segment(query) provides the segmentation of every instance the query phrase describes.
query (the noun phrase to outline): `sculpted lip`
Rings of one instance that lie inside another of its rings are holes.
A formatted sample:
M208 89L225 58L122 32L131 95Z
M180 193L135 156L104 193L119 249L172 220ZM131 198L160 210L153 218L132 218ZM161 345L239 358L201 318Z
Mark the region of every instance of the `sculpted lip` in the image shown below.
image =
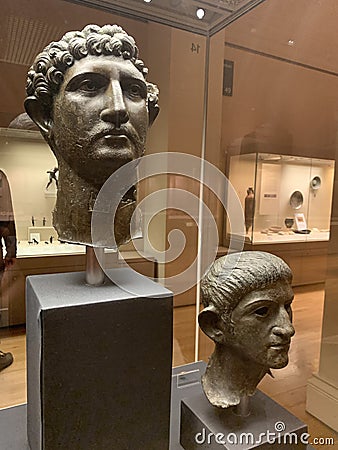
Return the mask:
M269 347L273 349L282 350L289 348L290 344L290 342L284 342L286 343L273 344L272 343Z
M124 129L113 129L104 131L98 133L93 137L92 141L94 142L99 140L103 138L104 139L108 140L122 138L126 139L130 139L128 131Z
M115 140L124 139L128 139L128 137L124 134L107 134L103 136L103 139L108 140Z

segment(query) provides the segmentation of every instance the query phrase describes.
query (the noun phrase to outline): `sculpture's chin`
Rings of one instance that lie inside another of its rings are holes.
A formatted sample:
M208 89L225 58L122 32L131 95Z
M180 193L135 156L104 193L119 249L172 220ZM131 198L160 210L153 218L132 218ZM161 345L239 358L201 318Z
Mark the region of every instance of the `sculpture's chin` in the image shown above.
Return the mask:
M288 356L286 356L282 355L278 357L273 361L269 364L269 367L273 369L280 369L286 367L288 363Z

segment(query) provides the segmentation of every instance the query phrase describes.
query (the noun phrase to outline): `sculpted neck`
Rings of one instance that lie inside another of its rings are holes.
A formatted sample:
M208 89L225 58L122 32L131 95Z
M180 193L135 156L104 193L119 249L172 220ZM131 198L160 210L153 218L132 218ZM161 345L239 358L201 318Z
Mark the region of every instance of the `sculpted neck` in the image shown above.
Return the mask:
M53 225L58 233L60 241L77 244L81 244L93 246L91 234L91 227L92 211L101 186L95 186L77 175L62 158L58 158L59 170L58 187L56 204L53 213ZM115 221L113 217L110 218L111 222L104 228L106 231L99 246L109 248L115 247L112 243L112 232L114 226L115 238L117 245L127 242L130 238L130 220L135 208L136 202L129 200L127 204L120 204L116 212Z
M211 356L204 376L202 378L203 389L208 399L212 405L224 408L240 404L241 397L247 395L253 395L258 384L267 372L269 370L263 366L255 365L249 359L241 357L235 349L224 345L216 344L214 352Z

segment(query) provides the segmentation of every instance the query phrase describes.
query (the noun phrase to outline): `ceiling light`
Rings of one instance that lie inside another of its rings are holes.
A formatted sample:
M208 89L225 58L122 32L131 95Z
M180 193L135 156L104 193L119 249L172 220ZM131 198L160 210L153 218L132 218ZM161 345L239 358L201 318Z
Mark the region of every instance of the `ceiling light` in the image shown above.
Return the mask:
M144 2L149 3L152 1L150 0L144 0Z
M205 14L205 10L202 8L198 8L196 12L196 15L200 20L204 18Z
M291 46L293 46L295 43L295 41L291 39L288 40L288 45Z

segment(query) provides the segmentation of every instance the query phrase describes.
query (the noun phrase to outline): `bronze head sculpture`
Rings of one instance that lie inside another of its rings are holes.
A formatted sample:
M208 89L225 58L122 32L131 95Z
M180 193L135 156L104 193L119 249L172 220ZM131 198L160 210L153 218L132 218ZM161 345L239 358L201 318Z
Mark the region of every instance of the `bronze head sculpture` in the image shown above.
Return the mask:
M294 334L291 306L293 295L291 286L292 274L288 265L281 259L269 253L254 251L230 254L215 261L201 283L201 296L204 307L199 316L199 324L204 333L215 342L214 352L211 356L205 374L202 378L203 389L211 404L223 408L238 405L243 397L253 395L257 385L271 368L277 369L285 367L288 363L288 352L291 338Z
M59 182L56 205L53 215L53 224L59 235L61 241L91 245L91 215L94 202L100 189L107 179L121 166L143 155L148 127L152 124L158 113L158 91L156 86L146 81L147 69L138 57L138 49L133 38L117 25L106 25L102 27L88 24L83 30L66 33L58 42L52 42L36 58L28 73L25 106L27 112L36 124L57 158L59 169ZM135 194L132 188L122 199L116 214L115 231L117 245L128 241L130 219L135 207Z

